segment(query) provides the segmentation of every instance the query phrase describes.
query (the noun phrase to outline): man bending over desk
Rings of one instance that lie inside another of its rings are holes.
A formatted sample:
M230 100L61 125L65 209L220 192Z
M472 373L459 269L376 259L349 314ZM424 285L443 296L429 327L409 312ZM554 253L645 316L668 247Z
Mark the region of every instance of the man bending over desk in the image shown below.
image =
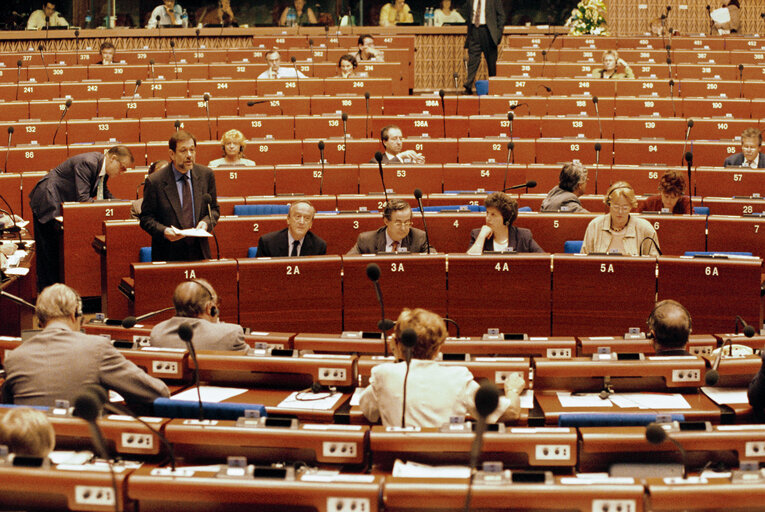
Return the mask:
M149 342L151 346L166 348L185 348L186 345L177 332L182 324L188 324L193 330L193 342L195 350L242 351L246 351L248 347L244 340L244 333L241 326L219 321L219 303L217 294L213 287L205 279L196 279L181 283L176 288L173 295L173 302L176 312L175 316L156 325L151 331Z

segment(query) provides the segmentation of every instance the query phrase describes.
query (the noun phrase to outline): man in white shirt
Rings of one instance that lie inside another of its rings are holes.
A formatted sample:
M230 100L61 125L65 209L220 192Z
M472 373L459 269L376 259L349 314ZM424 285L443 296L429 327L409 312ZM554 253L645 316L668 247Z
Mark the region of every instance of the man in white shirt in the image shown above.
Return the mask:
M299 77L300 78L307 78L303 74L294 67L281 67L281 59L278 50L270 50L266 55L266 61L268 65L268 69L259 75L258 79L286 79Z
M47 27L55 27L59 26L68 27L69 25L67 21L55 10L55 2L45 1L42 5L42 9L38 9L33 12L28 19L27 30L35 30L44 29Z
M390 125L385 127L381 131L381 141L385 150L383 156L382 163L406 163L425 164L425 157L420 153L410 150L403 151L403 137L401 129L395 125ZM369 163L376 163L376 159L373 158Z
M182 20L183 8L173 0L163 0L163 5L156 6L151 14L146 27L150 29L166 25L182 25L183 21Z

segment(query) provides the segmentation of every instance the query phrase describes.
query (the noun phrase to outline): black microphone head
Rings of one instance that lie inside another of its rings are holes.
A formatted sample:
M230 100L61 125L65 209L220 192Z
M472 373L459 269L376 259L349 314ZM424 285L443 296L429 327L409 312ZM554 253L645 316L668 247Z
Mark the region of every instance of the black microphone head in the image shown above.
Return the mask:
M142 83L143 82L139 79L137 79L136 82L136 87L140 86Z
M371 263L367 265L366 270L367 277L372 281L375 281L379 280L381 273L380 266L375 263Z
M106 391L101 385L97 384L88 384L83 387L83 391L87 390L88 391L94 394L94 395L99 401L102 406L108 399L108 395Z
M687 124L688 127L692 127L694 126L694 122L693 119L688 119Z
M596 96L593 96L592 98L592 102L595 104L597 104L599 100L600 99Z
M670 65L672 64L672 60L671 58L667 58L666 61L667 64Z
M665 47L665 48L667 51L671 51L671 45L669 44L668 43Z
M43 44L39 44L37 49L39 50L37 51L42 51L44 50L44 46Z
M665 14L662 14L660 17L660 19L663 20L661 21L666 20L666 18L667 18Z
M670 12L672 8L671 5L667 5L666 8L667 13L669 13Z
M443 99L445 95L445 91L442 89L440 89L438 95L439 93L440 98Z
M121 323L122 327L128 329L132 328L137 322L137 318L134 316L127 316L129 317L124 318Z
M79 29L76 29L74 32L75 37L79 37L80 33Z
M195 31L196 36L199 37L200 35L200 30L198 27Z
M765 12L761 13L761 18L765 19Z
M295 56L291 56L290 59L291 63L295 64L296 62L296 60Z
M342 120L345 122L348 120L348 114L346 112L342 112L341 115Z
M650 423L646 428L646 438L650 443L655 444L659 444L663 442L667 439L667 434L663 427L656 423Z
M706 5L706 9L709 11L711 10L711 6L708 4Z
M309 41L308 39L309 46L313 46L314 43L313 39L309 38Z
M151 66L155 65L155 61L152 57L149 62Z
M416 188L413 193L415 198L419 200L420 199L422 198L423 194L421 190L422 189Z
M529 188L534 188L537 186L537 182L533 180L531 180L526 183L526 187Z
M417 336L415 331L411 328L407 328L402 331L400 338L402 345L407 348L412 348L416 345L417 341Z
M711 369L705 373L705 384L708 386L712 386L716 385L719 380L719 373L717 370Z
M744 65L743 64L739 64L738 66L738 70L741 71L743 71L744 67Z
M254 101L248 101L247 104L247 106L253 106L258 102Z
M542 50L542 52L541 52L543 56L546 56L547 54L547 50Z
M514 113L512 112L508 112L507 117L508 121L513 121L514 119Z
M514 149L514 142L508 142L507 145L507 149L510 150Z
M602 147L601 143L597 142L596 144L595 142L594 149L597 151L601 151Z
M746 337L750 338L754 336L755 334L755 328L750 325L746 325L743 330L743 333Z
M169 44L170 44L171 48L174 48L175 46L175 41L173 40L171 40Z
M475 394L475 404L476 410L479 416L485 418L495 410L499 401L499 392L495 384L488 380L484 380Z
M158 21L159 22L161 18L161 17L159 14L155 17L156 21Z
M69 108L72 104L72 99L68 97L65 103L66 107Z
M389 331L390 330L395 326L395 322L389 319L381 319L378 323L377 325L378 329L385 331Z
M380 151L376 152L374 156L376 161L379 163L382 163L383 155Z
M179 326L178 330L178 334L181 339L186 343L190 343L192 339L193 335L193 329L189 323L184 323Z
M178 120L177 119L174 123L174 127L177 129L180 128L181 124L182 123Z
M370 94L367 90L364 94L365 99L368 100L370 99Z
M202 197L203 203L206 204L212 204L212 198L210 194L209 193L205 193Z
M91 390L86 389L76 396L74 400L74 405L73 416L81 418L89 422L95 422L99 415L102 403L100 401L98 396Z
M210 100L210 96L209 93L204 93L203 98L205 102L208 102Z
M453 74L453 78L455 78L455 79L459 77L459 73L455 72Z
M22 67L23 63L24 62L20 59L18 60L17 61L17 67Z
M692 163L693 159L693 153L689 151L690 152L686 152L684 157L687 163Z
M669 85L672 86L674 85L674 80L672 79L669 80Z
M318 143L318 149L323 151L325 147L325 142L322 140L321 139Z

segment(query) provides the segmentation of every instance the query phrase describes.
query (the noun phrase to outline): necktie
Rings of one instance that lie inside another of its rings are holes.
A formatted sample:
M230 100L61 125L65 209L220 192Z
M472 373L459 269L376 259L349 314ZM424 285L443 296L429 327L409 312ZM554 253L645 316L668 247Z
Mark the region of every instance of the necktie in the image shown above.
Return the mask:
M393 241L392 244L392 252L398 252L399 242L397 241Z
M181 178L182 182L182 201L181 222L184 228L194 228L194 217L190 185L188 175L185 175Z
M292 251L290 255L290 256L295 257L299 256L298 250L299 252L300 241L296 240L294 240L292 246Z
M476 7L474 13L473 19L473 23L476 27L480 26L480 19L481 13L483 9L483 4L482 0L476 0Z
M97 186L97 190L96 199L99 200L103 200L104 198L104 183L106 175L104 175L99 177Z

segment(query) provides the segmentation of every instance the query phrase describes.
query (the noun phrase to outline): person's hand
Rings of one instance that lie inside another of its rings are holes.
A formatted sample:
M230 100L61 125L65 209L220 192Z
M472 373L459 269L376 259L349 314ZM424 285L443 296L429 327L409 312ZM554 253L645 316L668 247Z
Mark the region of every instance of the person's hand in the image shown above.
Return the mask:
M171 227L166 228L164 232L164 236L168 241L173 242L177 241L185 237L185 235L181 234L179 230L173 226L169 226Z
M418 164L425 164L425 156L412 150L407 150L402 152L397 155L402 161L407 162L412 162Z
M207 231L207 223L204 221L200 221L196 227L196 229L200 229L206 231Z
M520 395L523 391L525 387L525 381L519 372L513 372L506 378L504 382L504 386L505 396Z
M625 60L620 57L617 61L617 65L621 65L625 67L627 67L627 64Z
M479 238L487 239L492 237L493 235L493 231L491 227L487 225L483 225L478 235Z

